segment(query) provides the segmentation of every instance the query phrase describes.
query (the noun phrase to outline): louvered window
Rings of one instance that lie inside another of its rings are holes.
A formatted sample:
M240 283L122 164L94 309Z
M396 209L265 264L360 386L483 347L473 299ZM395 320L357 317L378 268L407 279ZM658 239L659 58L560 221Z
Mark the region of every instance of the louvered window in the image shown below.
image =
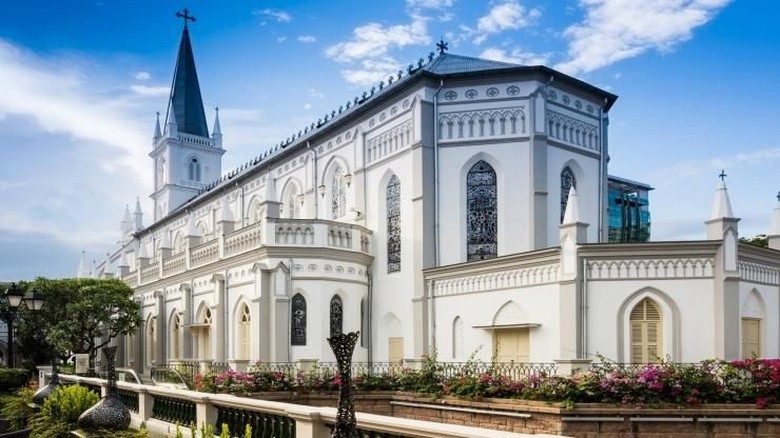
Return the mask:
M760 335L760 326L761 320L756 318L742 318L742 358L761 357L761 350L760 346L761 342Z
M659 308L655 302L647 297L635 306L630 315L631 345L631 363L658 363L662 358L662 317Z

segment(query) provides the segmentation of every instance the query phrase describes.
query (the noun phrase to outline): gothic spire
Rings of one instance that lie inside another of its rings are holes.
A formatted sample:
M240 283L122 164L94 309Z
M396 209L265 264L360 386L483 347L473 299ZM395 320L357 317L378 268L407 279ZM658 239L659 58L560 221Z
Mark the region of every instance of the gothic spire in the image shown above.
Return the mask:
M215 106L215 119L212 131L212 134L214 137L222 135L219 117L219 108Z
M156 122L153 139L155 141L161 137L160 119L160 115L159 111L157 112L156 113Z
M185 14L177 15L183 18L185 24L182 33L173 80L170 99L166 116L166 126L171 118L177 126L177 131L203 137L209 137L205 114L195 64L187 23L188 19L194 21L185 9Z
M87 266L85 254L85 251L82 250L80 259L77 272L77 278L87 278L89 275L89 271L87 270Z
M568 200L566 206L564 214L563 225L575 224L580 222L579 211L579 207L578 196L574 185L571 185L569 192Z
M135 231L139 231L139 230L143 229L143 214L140 203L140 199L137 197L135 206L134 217L134 225Z
M716 192L711 214L710 220L714 220L722 218L733 218L734 216L730 200L725 183L725 174L723 170L719 176L721 180L718 188Z

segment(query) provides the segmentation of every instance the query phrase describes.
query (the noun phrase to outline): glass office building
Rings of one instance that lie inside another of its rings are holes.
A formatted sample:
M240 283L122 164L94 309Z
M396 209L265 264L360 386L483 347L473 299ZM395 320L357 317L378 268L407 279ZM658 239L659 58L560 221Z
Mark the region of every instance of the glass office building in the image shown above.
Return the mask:
M654 189L651 186L637 182L613 176L608 176L608 241L612 243L635 242L644 242L650 239L650 230L649 191Z

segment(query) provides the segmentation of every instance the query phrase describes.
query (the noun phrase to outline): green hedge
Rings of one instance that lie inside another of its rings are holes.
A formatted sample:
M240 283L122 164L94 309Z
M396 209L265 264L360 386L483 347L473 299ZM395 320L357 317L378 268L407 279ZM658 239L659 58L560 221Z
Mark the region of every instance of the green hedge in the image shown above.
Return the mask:
M12 392L26 385L30 379L31 375L28 370L21 368L0 368L0 392Z

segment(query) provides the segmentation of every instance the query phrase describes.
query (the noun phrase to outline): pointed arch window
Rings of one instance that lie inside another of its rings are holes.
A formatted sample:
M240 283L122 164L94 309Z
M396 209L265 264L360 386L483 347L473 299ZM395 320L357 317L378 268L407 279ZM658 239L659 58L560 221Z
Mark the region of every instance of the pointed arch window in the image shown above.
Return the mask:
M387 255L388 273L399 272L401 269L401 220L400 197L400 182L397 176L393 175L389 181L386 190L387 228Z
M656 363L660 362L662 354L662 316L659 307L654 301L649 298L645 298L633 308L630 315L631 359L631 363Z
M576 180L571 168L567 166L562 170L561 175L561 181L560 188L561 192L560 207L560 223L563 223L563 221L567 204L570 190L573 186L576 190Z
M332 175L331 186L331 201L332 219L336 219L344 216L346 209L346 184L344 180L344 173L341 167L336 167Z
M330 337L343 333L343 306L342 299L338 295L334 295L330 302Z
M146 345L147 349L147 364L151 366L155 364L156 360L157 341L156 336L156 330L157 320L156 316L152 316L147 323L147 341Z
M170 355L170 359L176 359L182 357L181 345L182 327L183 326L181 316L177 311L173 316L171 323Z
M480 160L468 171L467 178L467 261L488 259L497 257L497 179L495 170L484 160Z
M200 163L197 157L192 157L189 162L189 173L188 171L189 180L194 181L201 181L201 168Z
M299 293L298 293L293 296L292 301L291 340L291 345L306 346L307 311L307 306L305 298Z
M246 360L250 358L251 344L251 313L249 307L246 303L243 303L238 313L238 350L237 355L238 359Z

